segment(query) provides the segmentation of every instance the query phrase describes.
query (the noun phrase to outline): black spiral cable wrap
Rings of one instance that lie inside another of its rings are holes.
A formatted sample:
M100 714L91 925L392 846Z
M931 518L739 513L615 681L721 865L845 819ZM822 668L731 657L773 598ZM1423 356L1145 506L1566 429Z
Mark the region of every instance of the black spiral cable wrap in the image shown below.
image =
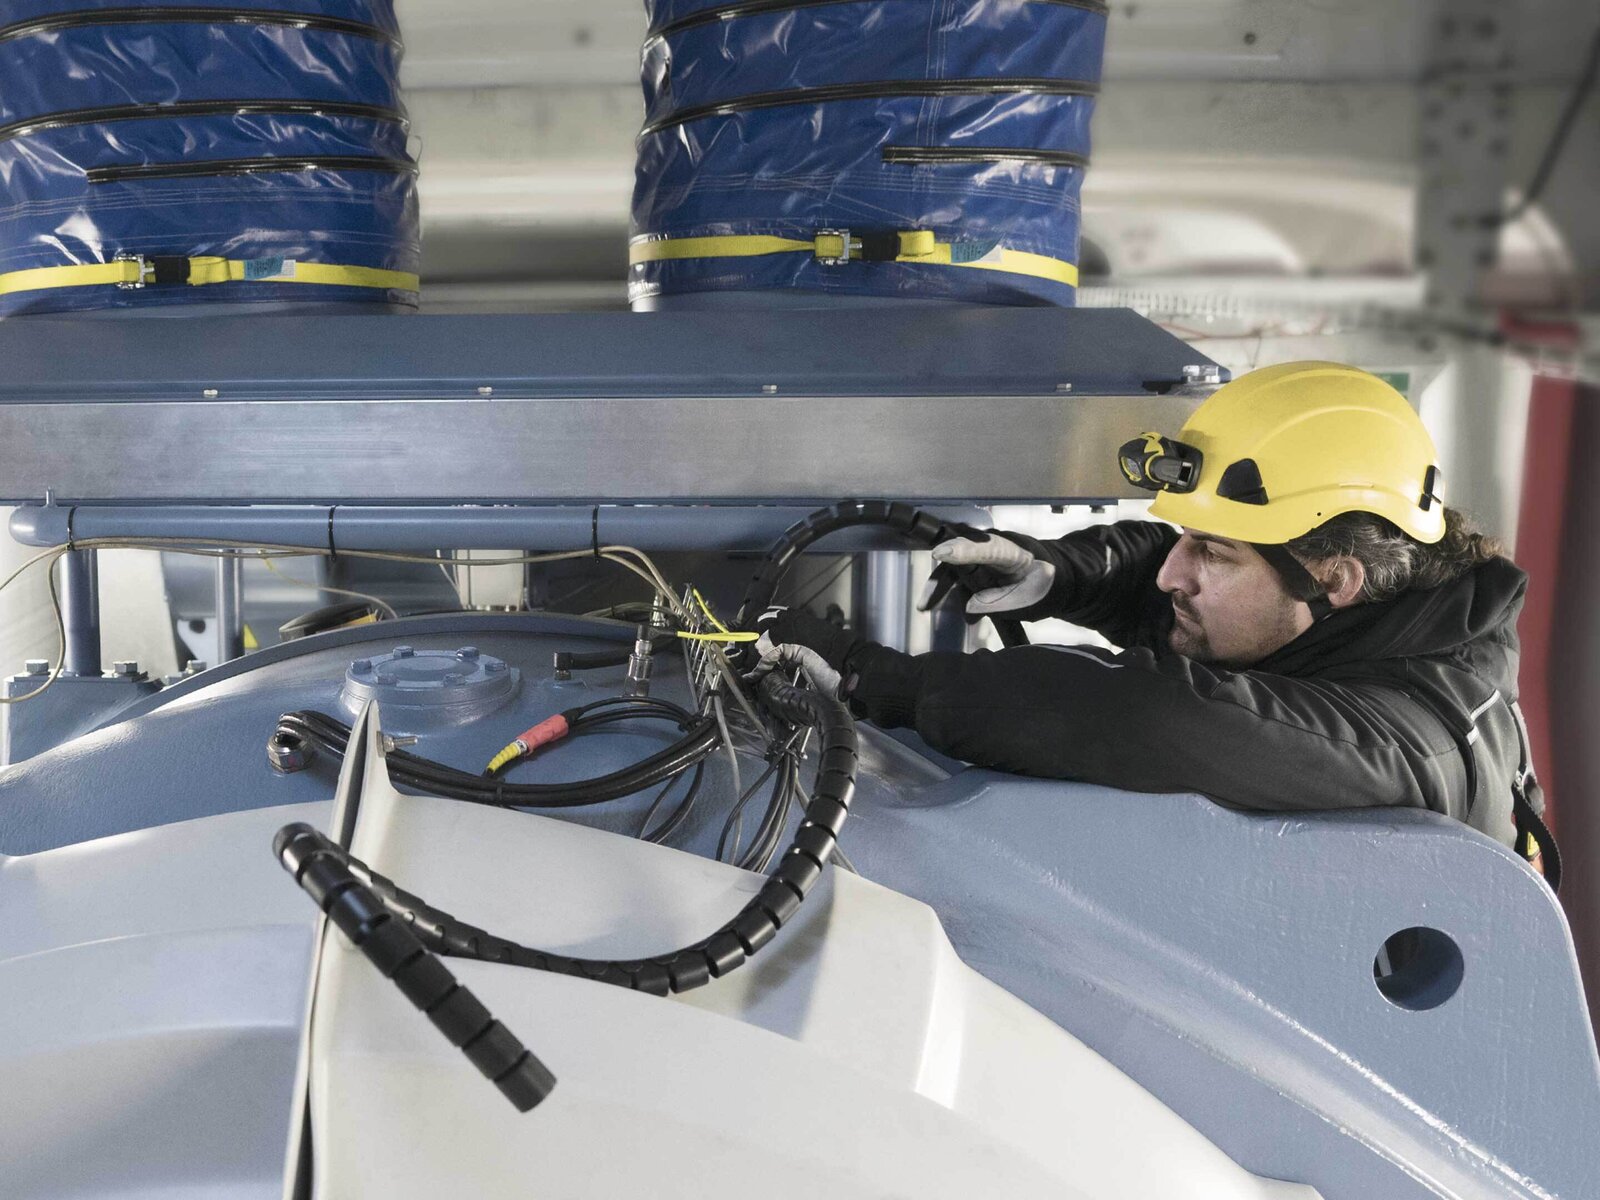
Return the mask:
M746 591L737 616L737 628L750 630L758 617L770 606L782 579L799 554L822 537L841 529L865 525L890 527L914 544L928 549L965 531L961 528L903 502L880 500L846 500L813 512L791 526L770 549ZM991 618L1004 646L1027 645L1027 638L1020 621Z
M571 975L660 995L689 990L734 971L770 941L799 908L831 858L854 795L859 750L853 721L842 703L790 685L769 674L758 690L765 707L782 720L817 727L821 743L816 785L796 836L761 890L735 916L705 939L671 953L642 960L582 959L529 948L466 923L412 895L320 835L319 854L343 864L389 913L413 932L424 947L437 953ZM289 851L305 842L302 825L280 830L278 854L287 870L297 872Z

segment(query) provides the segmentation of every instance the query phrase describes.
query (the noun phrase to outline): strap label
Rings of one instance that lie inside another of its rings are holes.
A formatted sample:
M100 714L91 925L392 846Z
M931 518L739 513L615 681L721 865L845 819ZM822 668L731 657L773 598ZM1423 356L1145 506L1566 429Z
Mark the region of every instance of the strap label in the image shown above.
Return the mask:
M294 279L296 269L296 260L272 257L244 261L244 280L249 281L256 281L279 278Z

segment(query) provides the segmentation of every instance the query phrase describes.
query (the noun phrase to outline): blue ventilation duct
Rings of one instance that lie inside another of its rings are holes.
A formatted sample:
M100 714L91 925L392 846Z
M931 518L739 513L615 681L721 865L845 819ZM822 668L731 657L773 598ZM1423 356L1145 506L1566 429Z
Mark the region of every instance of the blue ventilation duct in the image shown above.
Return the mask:
M1089 124L1103 59L1107 7L1098 0L747 0L709 4L704 0L645 0L652 30L642 56L647 120L639 136L629 293L637 308L683 293L793 289L852 295L908 296L1009 304L1071 305L1076 288L1080 190L1089 152Z
M0 0L0 314L143 308L216 302L321 303L416 306L420 250L414 164L407 151L408 127L397 80L402 49L391 0L249 0L217 6L108 0Z

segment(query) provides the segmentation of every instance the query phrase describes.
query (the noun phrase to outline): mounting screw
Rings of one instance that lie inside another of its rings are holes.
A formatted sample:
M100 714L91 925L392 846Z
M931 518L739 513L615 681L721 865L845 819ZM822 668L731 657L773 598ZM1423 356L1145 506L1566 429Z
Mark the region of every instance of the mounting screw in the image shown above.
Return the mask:
M1061 382L1056 385L1056 392L1060 394L1067 394L1073 392L1073 384L1069 382Z
M365 674L371 672L373 668L373 662L369 659L361 659L351 662L350 671L354 674Z
M480 651L475 647L464 647L456 652L456 657L460 660L470 662L477 661L480 657Z
M413 647L409 646L396 646L392 653L392 657L398 659L403 659L410 658L415 656L415 651Z
M193 675L204 672L207 668L208 664L203 660L191 659L185 665L183 669L183 675Z
M481 397L491 397L494 393L494 388L491 386L481 386L477 388L477 394Z
M204 399L215 399L219 397L220 393L218 389L214 388L205 388L202 393Z
M772 395L778 394L779 390L778 384L763 384L761 390L763 394Z
M113 676L120 677L134 677L140 674L138 661L126 660L113 662Z
M397 749L417 744L419 738L414 735L394 735L382 734L381 739L382 747L385 753L392 753Z
M500 660L492 659L484 664L484 669L486 673L491 675L500 674L506 672L508 668L506 663Z
M51 664L49 660L31 659L26 661L25 668L25 674L32 676L47 675L50 670Z

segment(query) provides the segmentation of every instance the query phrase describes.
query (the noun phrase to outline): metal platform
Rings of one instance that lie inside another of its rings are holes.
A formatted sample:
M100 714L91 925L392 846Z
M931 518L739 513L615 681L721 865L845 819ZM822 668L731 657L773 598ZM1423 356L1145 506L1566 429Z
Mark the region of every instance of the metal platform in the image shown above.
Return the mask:
M1132 494L1115 467L1113 448L1142 429L1175 429L1223 371L1180 341L1129 310L950 308L730 313L588 314L544 316L252 317L102 321L12 320L0 324L0 501L314 503L818 502L851 495L962 502L1101 500Z

